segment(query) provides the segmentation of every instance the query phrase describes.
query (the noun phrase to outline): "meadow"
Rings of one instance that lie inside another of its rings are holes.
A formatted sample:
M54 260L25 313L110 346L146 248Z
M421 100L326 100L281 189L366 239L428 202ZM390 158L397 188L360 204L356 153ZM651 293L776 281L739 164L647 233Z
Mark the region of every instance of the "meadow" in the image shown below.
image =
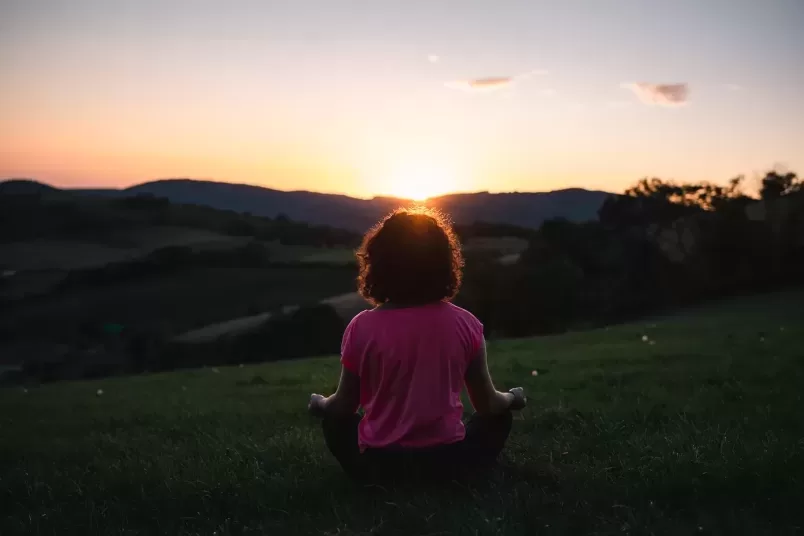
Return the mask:
M359 486L348 481L324 446L318 423L305 413L309 392L330 392L335 386L339 362L333 357L140 376L0 389L0 534L180 534L375 535L692 534L796 534L804 530L804 421L801 417L804 366L804 291L740 298L625 325L540 338L492 341L489 347L490 366L498 388L525 386L530 405L518 415L499 469L488 480L449 483L437 488Z

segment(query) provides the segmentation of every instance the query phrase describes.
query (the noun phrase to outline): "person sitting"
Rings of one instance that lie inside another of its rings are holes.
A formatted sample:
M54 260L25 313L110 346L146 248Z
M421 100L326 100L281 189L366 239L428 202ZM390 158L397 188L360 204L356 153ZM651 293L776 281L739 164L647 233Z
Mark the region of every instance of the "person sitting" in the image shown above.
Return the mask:
M425 209L401 209L392 213L367 233L357 254L360 269L358 283L360 294L376 307L358 314L348 325L342 338L340 379L336 392L328 397L312 393L307 409L323 419L323 434L327 447L349 476L360 479L393 476L442 476L457 477L492 467L504 446L512 426L512 410L524 408L526 400L521 387L503 393L496 390L488 370L486 346L481 322L473 315L451 303L461 284L463 260L459 244L450 224L439 213ZM461 393L465 385L475 413L464 423Z

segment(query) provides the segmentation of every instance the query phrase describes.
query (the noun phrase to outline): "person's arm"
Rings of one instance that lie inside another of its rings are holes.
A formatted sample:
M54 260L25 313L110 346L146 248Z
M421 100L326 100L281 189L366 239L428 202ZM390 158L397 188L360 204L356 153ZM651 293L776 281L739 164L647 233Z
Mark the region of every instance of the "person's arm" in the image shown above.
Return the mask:
M465 382L471 403L477 413L483 415L499 414L511 409L521 409L525 403L524 393L521 388L516 388L506 393L497 391L492 381L488 368L485 340L483 340L477 356L470 362L465 375Z
M360 383L359 376L342 367L338 386L335 393L327 397L317 394L312 394L308 407L308 411L312 414L319 417L330 416L347 416L355 413L358 408L359 404Z

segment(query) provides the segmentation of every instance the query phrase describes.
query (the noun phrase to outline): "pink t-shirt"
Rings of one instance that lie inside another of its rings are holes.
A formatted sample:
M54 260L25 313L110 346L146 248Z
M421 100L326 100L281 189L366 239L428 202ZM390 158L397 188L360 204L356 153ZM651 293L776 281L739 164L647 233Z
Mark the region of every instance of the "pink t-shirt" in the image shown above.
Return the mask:
M359 427L359 445L362 452L367 448L397 447L416 448L453 443L463 439L465 431L462 421L463 406L460 397L468 364L479 352L483 339L483 325L472 314L448 302L438 302L418 307L364 311L355 317L346 329L342 343L341 362L345 368L360 377L360 403L365 413Z

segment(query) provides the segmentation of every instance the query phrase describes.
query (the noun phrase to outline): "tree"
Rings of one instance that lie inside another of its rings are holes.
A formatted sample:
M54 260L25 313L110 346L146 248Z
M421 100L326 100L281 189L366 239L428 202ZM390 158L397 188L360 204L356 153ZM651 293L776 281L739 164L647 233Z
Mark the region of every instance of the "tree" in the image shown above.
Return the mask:
M782 174L776 171L769 171L762 180L762 185L760 193L763 200L774 199L795 193L804 190L804 184L800 178L794 173L790 172Z
M670 181L666 181L656 178L643 178L632 187L626 190L624 195L612 196L606 199L598 213L601 223L608 227L617 228L642 227L654 223L662 225L672 222L685 215L695 211L700 208L698 204L692 201L697 187L693 190Z

